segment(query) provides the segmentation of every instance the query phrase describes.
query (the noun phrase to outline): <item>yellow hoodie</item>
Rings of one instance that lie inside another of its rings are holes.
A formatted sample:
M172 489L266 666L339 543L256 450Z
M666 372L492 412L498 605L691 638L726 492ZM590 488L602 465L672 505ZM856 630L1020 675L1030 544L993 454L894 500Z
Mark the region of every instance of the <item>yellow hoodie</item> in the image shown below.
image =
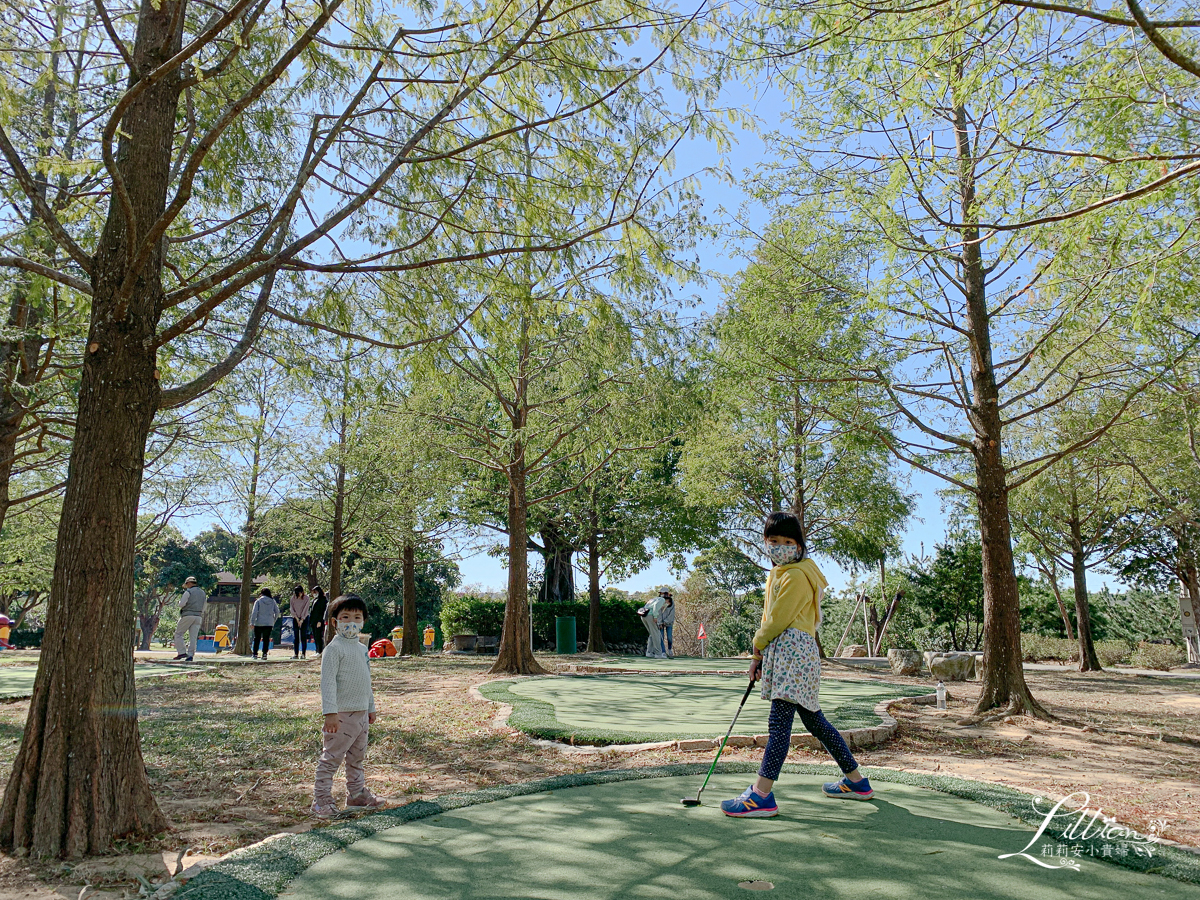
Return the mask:
M820 601L827 582L817 566L810 558L798 562L774 567L769 573L766 590L764 608L760 626L753 639L753 647L760 652L773 640L789 628L796 628L815 636L820 622Z

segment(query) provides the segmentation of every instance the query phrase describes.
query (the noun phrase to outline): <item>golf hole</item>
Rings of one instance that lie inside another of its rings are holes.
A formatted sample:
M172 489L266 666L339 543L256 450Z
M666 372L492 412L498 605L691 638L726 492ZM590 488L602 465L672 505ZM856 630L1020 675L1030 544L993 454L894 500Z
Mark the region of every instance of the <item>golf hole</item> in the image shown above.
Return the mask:
M740 888L753 891L765 891L774 889L774 884L770 882L756 880L754 881L745 881L738 884Z

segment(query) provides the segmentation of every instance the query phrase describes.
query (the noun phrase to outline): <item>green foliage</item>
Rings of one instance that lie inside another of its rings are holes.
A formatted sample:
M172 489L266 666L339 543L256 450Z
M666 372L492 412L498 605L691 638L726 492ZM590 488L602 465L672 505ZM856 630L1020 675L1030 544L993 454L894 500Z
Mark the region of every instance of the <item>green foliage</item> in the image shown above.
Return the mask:
M760 624L762 612L761 606L746 604L739 613L727 612L708 631L708 654L715 657L734 657L750 652L752 645L752 639Z
M1100 616L1105 624L1100 636L1128 642L1174 640L1180 637L1180 617L1177 597L1168 593L1134 588L1122 593L1113 593L1106 588L1091 596L1093 618Z
M1023 659L1028 662L1046 662L1079 663L1079 646L1077 640L1070 640L1064 637L1049 636L1038 633L1023 633L1021 639ZM1128 657L1134 646L1130 643L1118 640L1097 640L1094 644L1101 666L1110 667L1120 663Z
M1133 667L1154 669L1166 671L1172 668L1184 665L1187 661L1186 651L1181 647L1171 644L1165 644L1145 642L1140 642L1128 658L1128 664Z
M906 598L915 607L927 615L931 632L940 633L948 643L950 650L979 650L983 637L983 602L982 549L977 537L966 537L938 546L934 559L926 564L915 567L909 572L909 587Z
M456 634L474 634L484 636L499 636L503 629L505 601L464 595L448 598L443 604L441 612L442 633L448 638ZM589 604L583 600L572 603L535 603L531 605L535 647L553 647L556 641L556 618L562 616L575 616L577 641L586 642L588 636L589 616ZM607 643L645 643L646 631L636 611L642 604L637 601L620 598L606 597L601 601L601 626Z
M766 515L785 508L802 515L810 551L824 553L850 565L868 565L897 551L898 535L912 508L912 499L902 492L884 440L889 424L880 392L853 374L888 367L871 346L861 273L867 262L863 244L826 220L815 203L781 210L755 248L753 261L729 286L726 302L712 322L712 350L703 357L706 371L703 411L687 442L682 468L691 500L721 509L742 547L756 551Z

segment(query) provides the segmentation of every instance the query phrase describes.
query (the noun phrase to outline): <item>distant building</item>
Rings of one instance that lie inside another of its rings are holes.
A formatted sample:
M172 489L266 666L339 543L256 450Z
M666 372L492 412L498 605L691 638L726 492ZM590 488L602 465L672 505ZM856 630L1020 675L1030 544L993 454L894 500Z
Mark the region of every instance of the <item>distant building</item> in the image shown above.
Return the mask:
M213 634L218 624L231 625L231 634L236 635L238 605L240 601L241 578L233 573L223 571L215 574L216 587L209 596L202 622L202 634L209 635ZM269 580L267 576L260 576L252 580L256 587L262 586Z

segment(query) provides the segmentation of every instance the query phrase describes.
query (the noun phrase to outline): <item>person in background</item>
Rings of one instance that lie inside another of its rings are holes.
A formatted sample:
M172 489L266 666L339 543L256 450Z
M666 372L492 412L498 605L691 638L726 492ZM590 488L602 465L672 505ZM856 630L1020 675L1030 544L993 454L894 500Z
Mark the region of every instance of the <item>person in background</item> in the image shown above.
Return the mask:
M658 622L665 642L665 656L673 659L673 630L676 613L672 594L668 591L664 593L664 603L659 612Z
M662 631L659 624L659 614L665 602L663 595L665 591L660 591L659 595L637 611L648 631L648 637L645 655L650 658L665 658Z
M289 613L293 619L294 650L293 654L294 658L305 658L310 631L310 608L311 600L298 584L294 589L289 605Z
M197 585L197 578L190 576L185 579L180 606L180 616L174 637L174 645L177 652L174 661L185 660L192 663L207 599L207 593ZM191 642L185 644L185 635Z
M364 602L357 594L338 596L329 609L336 631L322 655L321 668L321 699L324 716L323 747L316 770L312 814L319 818L330 818L338 813L332 795L332 780L344 759L346 772L347 808L374 809L386 805L367 788L364 767L370 725L377 719L366 647L359 640L367 610Z
M318 584L314 589L314 598L309 611L310 628L315 646L318 657L322 654L325 643L326 622L328 602L323 590Z
M258 646L261 641L262 647L262 659L267 659L273 629L280 616L280 609L269 588L263 588L260 597L256 600L251 613L251 624L253 628L253 658L258 659Z

